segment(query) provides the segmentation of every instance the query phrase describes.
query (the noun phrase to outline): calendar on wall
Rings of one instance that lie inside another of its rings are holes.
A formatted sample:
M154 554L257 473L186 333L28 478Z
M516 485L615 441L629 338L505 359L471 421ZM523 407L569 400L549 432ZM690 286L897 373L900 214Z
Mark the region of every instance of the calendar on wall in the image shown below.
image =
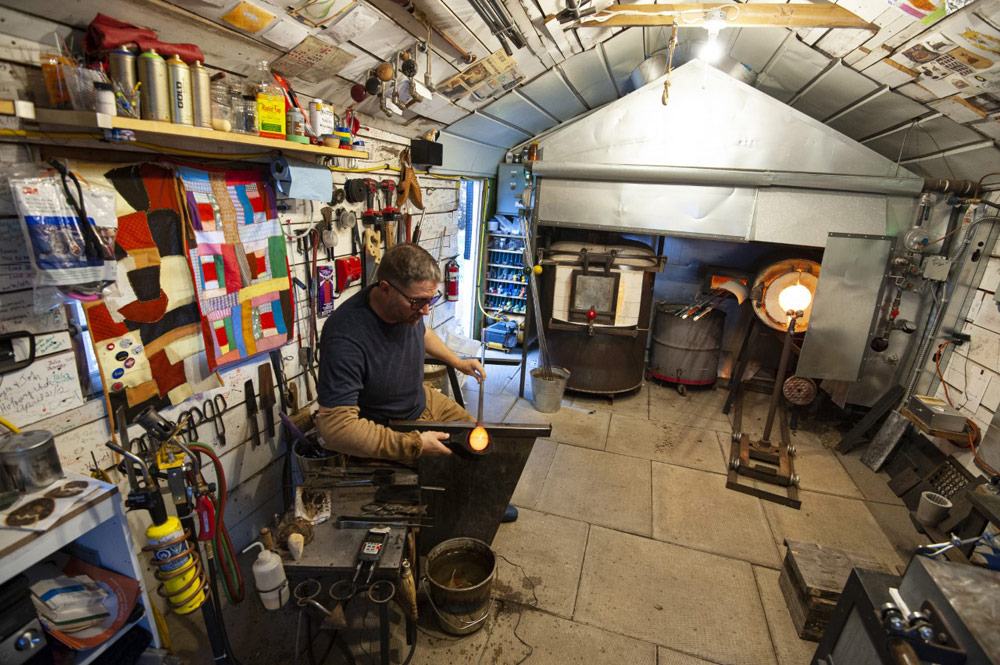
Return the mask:
M353 61L355 56L335 46L310 35L292 50L274 62L272 68L283 76L297 78L310 83L320 83L332 77Z

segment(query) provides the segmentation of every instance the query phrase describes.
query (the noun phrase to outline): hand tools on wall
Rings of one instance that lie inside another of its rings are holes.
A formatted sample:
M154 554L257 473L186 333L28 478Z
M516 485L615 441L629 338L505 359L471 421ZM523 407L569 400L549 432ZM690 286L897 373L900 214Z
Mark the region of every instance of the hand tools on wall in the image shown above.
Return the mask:
M384 206L381 211L382 222L391 223L400 221L402 217L399 208L393 206L393 199L397 185L395 181L386 178L379 183L379 188L383 194Z
M267 435L273 439L276 433L275 428L274 407L276 403L272 373L270 364L261 364L258 368L259 389L260 397L260 407L263 412Z
M206 401L202 408L205 419L210 421L214 427L217 443L221 447L226 446L226 430L223 415L228 407L227 400L220 394Z
M251 438L253 447L255 448L261 444L260 432L257 417L258 408L257 404L255 391L252 379L246 381L244 384L245 404L248 421L250 425Z

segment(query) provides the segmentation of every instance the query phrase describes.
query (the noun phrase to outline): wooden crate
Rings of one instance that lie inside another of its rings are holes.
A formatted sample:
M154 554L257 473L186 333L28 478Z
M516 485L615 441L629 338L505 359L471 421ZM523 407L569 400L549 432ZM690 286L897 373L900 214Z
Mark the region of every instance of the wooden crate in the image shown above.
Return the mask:
M835 548L797 541L785 540L787 550L779 579L779 584L798 634L800 638L818 642L832 614L852 568L856 567L879 572L890 572L883 564L864 555Z

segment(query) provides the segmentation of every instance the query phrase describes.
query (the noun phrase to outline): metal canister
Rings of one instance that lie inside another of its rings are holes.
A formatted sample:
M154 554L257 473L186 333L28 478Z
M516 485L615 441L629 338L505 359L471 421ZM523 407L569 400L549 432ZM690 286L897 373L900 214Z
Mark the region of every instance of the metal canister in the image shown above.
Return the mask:
M138 77L141 84L140 92L141 119L170 122L170 115L169 93L166 61L153 49L149 49L141 54L138 59Z
M44 488L64 476L52 433L44 430L30 430L11 435L0 442L0 460L7 471L12 477L18 489L29 492Z
M189 66L175 54L167 61L170 105L170 119L173 124L194 125L194 102L192 93L191 72Z
M124 47L120 47L108 55L108 65L112 81L118 83L125 91L133 91L137 82L137 76L136 55L130 50Z
M195 61L190 67L193 96L193 121L195 126L212 128L211 84L209 74L200 61Z

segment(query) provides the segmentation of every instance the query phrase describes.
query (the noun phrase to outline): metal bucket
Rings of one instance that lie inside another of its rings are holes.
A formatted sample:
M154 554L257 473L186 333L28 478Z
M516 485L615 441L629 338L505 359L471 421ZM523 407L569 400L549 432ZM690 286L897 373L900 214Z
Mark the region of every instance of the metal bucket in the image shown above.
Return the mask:
M565 368L552 366L534 368L531 372L532 401L536 411L547 413L554 413L560 410L562 400L571 372Z
M714 309L696 322L692 318L682 319L671 314L678 306L661 302L657 304L650 350L649 371L654 378L682 385L706 386L714 384L717 377L726 313Z
M484 541L472 538L455 538L439 543L427 554L427 593L439 623L444 631L456 635L465 635L474 632L483 626L491 610L491 596L496 574L496 555Z

